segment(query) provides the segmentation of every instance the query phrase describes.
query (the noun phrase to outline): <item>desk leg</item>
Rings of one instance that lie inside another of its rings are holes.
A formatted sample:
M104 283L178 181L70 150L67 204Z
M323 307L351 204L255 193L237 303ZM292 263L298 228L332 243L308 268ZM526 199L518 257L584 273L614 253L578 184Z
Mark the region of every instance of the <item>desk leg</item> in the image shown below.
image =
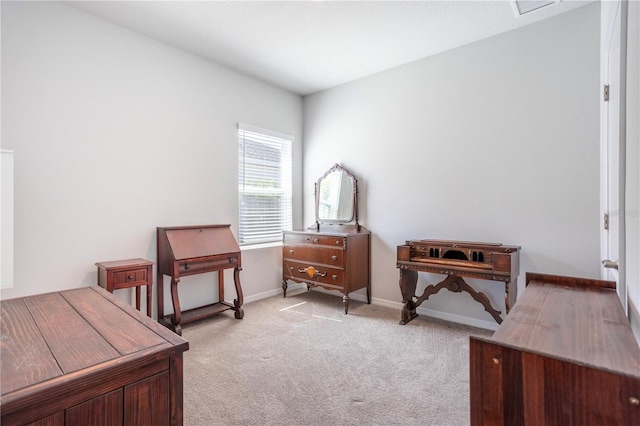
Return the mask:
M415 271L404 269L400 269L400 276L399 283L404 305L402 311L400 324L404 325L419 315L416 312L416 306L413 300L416 290L418 278L418 273Z
M445 288L452 292L459 292L464 291L471 295L474 300L483 305L485 309L499 325L503 321L500 316L501 312L493 308L488 298L484 293L478 292L466 283L463 278L456 275L448 275L445 279L436 285L430 285L426 287L424 293L415 301L415 306L420 306L424 301L428 299L430 295L438 293L441 289Z
M517 279L514 277L513 281L509 281L505 282L505 309L507 315L515 303L517 299Z
M221 302L225 300L224 295L224 270L220 270L219 269L218 274L219 298L217 299Z
M237 297L234 301L235 319L242 319L244 315L244 311L241 307L243 303L243 295L241 286L240 281L239 273L241 269L237 266L234 270L234 280Z
M180 327L181 319L181 310L179 301L178 290L178 285L179 281L172 277L171 282L171 293L174 311L174 313L171 317L171 324L174 326L176 334L181 335L181 325Z

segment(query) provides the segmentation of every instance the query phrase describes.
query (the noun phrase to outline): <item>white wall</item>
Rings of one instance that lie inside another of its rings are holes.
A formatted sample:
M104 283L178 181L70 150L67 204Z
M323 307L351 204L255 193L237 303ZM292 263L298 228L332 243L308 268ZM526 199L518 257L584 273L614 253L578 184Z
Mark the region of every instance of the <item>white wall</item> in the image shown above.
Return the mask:
M361 186L361 222L372 231L372 297L378 301L401 302L396 265L396 246L409 239L427 238L497 242L522 246L519 288L523 289L526 271L588 277L599 277L599 5L595 3L560 16L306 97L304 101L304 223L313 224L313 181L337 161L358 176ZM421 306L434 315L488 327L496 326L489 314L468 295L442 291ZM500 311L504 309L504 291L502 283L470 280L477 290L485 292ZM419 282L422 287L442 278L421 273Z
M640 3L632 1L628 3L627 76L627 116L626 151L627 159L626 174L626 261L626 280L628 292L628 303L630 320L637 340L640 342L640 172L640 32Z
M2 2L2 148L15 150L15 288L2 291L2 299L96 284L95 262L140 257L156 261L156 226L167 226L230 223L237 236L237 122L243 122L294 135L295 199L300 201L302 98L91 16L58 2ZM280 247L244 252L241 279L246 298L280 288ZM179 289L184 309L216 298L215 274L184 278ZM229 272L227 298L236 297ZM297 204L295 223L301 223L301 204Z

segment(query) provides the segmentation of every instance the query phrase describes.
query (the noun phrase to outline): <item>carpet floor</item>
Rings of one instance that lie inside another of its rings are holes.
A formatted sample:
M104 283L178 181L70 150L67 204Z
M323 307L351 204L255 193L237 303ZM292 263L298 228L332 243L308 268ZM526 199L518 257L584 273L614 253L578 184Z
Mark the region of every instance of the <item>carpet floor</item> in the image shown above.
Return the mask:
M184 327L182 336L190 342L190 349L184 355L184 418L186 426L239 425L270 425L309 426L340 425L399 425L460 426L469 424L469 335L490 336L490 331L420 316L404 326L399 325L400 310L351 300L348 316L344 314L340 293L330 294L312 290L268 298L243 306L245 313L243 320L235 319L232 311Z

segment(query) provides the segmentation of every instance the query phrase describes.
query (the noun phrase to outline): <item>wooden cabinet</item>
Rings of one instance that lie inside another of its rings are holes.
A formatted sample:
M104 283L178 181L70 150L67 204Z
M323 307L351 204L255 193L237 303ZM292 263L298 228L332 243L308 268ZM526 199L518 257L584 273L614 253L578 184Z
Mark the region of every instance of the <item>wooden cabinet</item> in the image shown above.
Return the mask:
M182 425L183 370L183 352L188 350L188 342L99 287L95 286L2 301L2 343L0 347L1 373L2 377L0 407L2 425L39 425L43 426L70 425L86 426L109 425Z
M147 315L151 318L152 283L153 285L152 272L153 262L143 259L129 259L117 261L101 262L96 263L98 270L98 285L104 288L111 293L115 290L135 287L136 295L136 308L140 311L141 287L146 285L146 307Z
M470 387L471 425L532 425L618 426L640 424L640 351L615 290L615 282L529 273L526 277L526 290L491 338L470 337Z
M366 287L367 295L367 303L371 302L370 265L370 232L361 226L337 226L327 225L320 226L318 230L294 231L285 231L283 237L283 294L286 298L287 280L306 283L308 288L318 286L330 290L337 290L344 294L343 299L345 314L348 313L349 301L349 293Z

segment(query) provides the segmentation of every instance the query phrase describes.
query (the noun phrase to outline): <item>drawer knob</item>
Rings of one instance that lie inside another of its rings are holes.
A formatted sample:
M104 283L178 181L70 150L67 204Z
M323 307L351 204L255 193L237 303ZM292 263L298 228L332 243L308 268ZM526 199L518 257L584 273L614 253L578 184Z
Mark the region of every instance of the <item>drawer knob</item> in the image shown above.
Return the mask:
M337 279L337 275L332 275L332 279L335 280Z
M498 363L499 365L500 361L498 358L494 357L493 359L492 357L492 362L497 365Z
M293 254L294 252L293 248L292 250L291 248L289 251L289 254Z
M185 270L191 269L190 268L191 265L190 264L186 264L185 266Z
M337 256L335 255L334 255L330 258L335 261L336 259L337 261Z
M134 276L132 275L128 275L127 278L129 280L133 280Z
M634 405L640 405L640 399L636 397L630 397L629 399L631 404Z
M318 243L319 241L319 239L318 238L314 238L313 241L314 243Z

